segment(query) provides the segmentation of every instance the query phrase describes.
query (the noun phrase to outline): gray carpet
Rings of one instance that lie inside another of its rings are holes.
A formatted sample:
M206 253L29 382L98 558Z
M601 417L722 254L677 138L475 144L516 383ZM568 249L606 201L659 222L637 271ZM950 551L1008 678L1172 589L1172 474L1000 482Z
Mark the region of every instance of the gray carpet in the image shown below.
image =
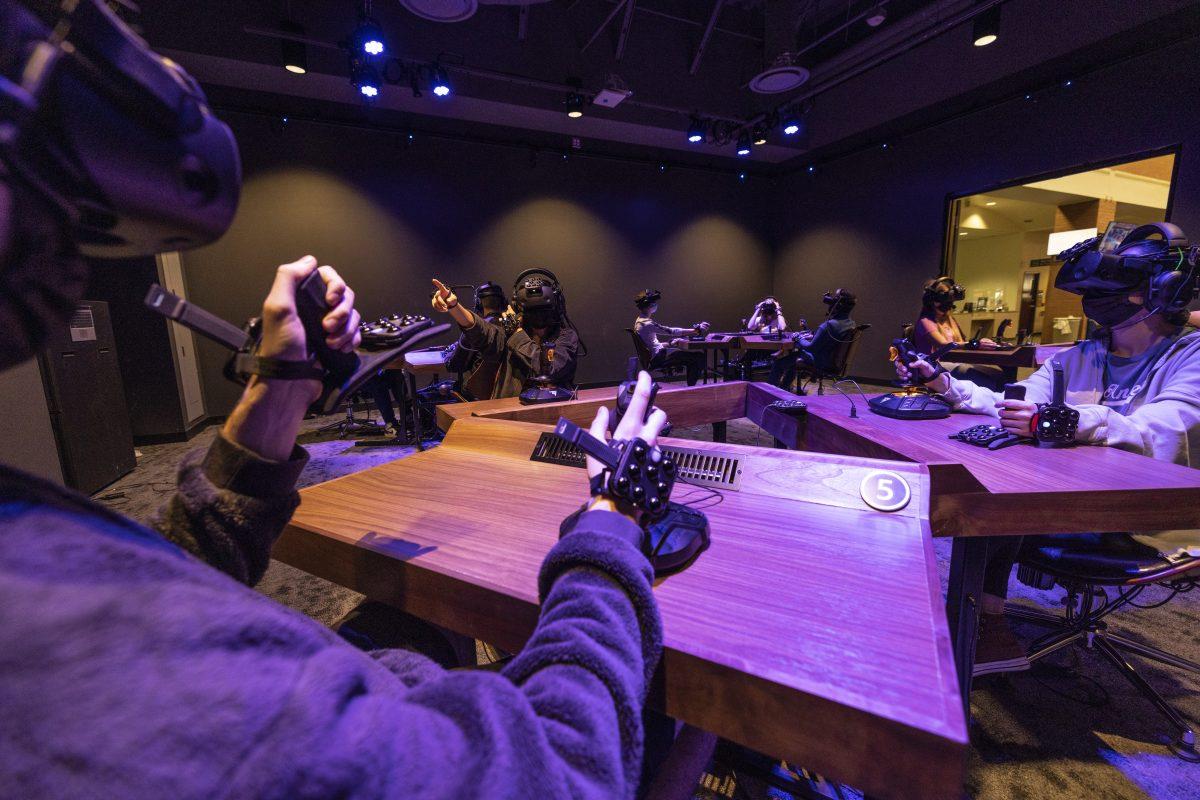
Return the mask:
M1179 761L1165 746L1168 727L1155 710L1111 666L1092 653L1073 647L1053 655L1031 673L980 679L972 698L973 716L968 785L969 795L978 800L1030 800L1050 797L1171 800L1200 797L1200 766ZM98 494L106 504L136 519L146 520L174 485L174 466L185 450L206 445L217 430L211 427L188 443L143 447L136 471ZM1132 638L1200 662L1200 591L1154 609L1124 609L1111 616L1111 626ZM330 625L360 601L362 596L274 561L259 588L265 595ZM306 421L303 442L312 456L299 484L306 486L409 455L414 447L358 448L329 434L313 433L330 419ZM1200 721L1200 678L1138 660L1135 665L1187 718ZM1062 590L1036 591L1013 581L1013 600L1050 611L1061 610ZM741 444L771 446L771 438L745 419L729 423L728 440ZM736 798L768 797L764 787L747 779L736 790ZM935 541L944 589L949 562L950 541ZM710 439L711 428L675 429L673 437ZM1042 632L1032 624L1016 630L1028 642ZM716 797L714 793L700 791L697 796Z

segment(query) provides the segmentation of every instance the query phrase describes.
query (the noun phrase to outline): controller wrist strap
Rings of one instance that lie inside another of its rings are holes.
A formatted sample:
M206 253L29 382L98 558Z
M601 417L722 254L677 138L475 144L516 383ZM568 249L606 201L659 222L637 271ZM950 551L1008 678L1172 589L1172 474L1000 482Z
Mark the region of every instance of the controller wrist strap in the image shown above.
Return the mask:
M289 360L259 356L248 352L240 352L235 355L232 367L234 373L241 376L256 375L262 378L278 380L311 380L324 381L326 372L315 359L301 360Z

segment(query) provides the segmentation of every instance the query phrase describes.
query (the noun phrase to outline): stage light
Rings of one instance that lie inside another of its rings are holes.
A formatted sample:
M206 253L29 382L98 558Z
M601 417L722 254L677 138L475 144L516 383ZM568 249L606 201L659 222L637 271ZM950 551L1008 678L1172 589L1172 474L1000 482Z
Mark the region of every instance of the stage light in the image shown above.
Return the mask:
M699 118L692 118L691 123L688 128L687 141L694 144L703 142L705 138L705 129L704 124Z
M292 39L280 39L282 65L286 70L295 74L305 74L308 68L307 51L307 46L305 42ZM280 21L279 29L283 32L296 36L304 36L305 30L302 26L289 20Z
M751 141L748 133L743 133L738 137L737 144L737 148L736 152L738 156L746 156L750 154L751 150Z
M869 27L874 28L878 27L886 21L887 17L886 7L884 3L880 3L873 7L865 18L865 22Z
M450 95L452 90L445 71L442 67L439 66L434 68L433 73L434 74L432 91L435 96L442 97L446 97Z
M976 16L973 25L973 42L975 47L981 47L989 45L998 39L1000 24L1000 6L996 4Z
M567 109L567 116L571 118L579 118L583 116L584 97L578 93L571 93L567 98L565 102Z
M374 99L379 95L381 82L377 71L370 65L359 59L352 59L351 66L351 80L363 97L369 99Z
M795 135L800 132L802 126L800 120L797 118L787 118L783 124L782 128L783 134L790 136Z
M364 15L360 17L359 24L354 33L352 41L356 48L367 55L376 56L383 54L386 49L382 30L378 24L371 18Z
M767 138L766 129L760 125L755 127L753 133L753 145L763 145L767 143Z
M810 164L807 168L807 172L811 174L815 172L815 166Z

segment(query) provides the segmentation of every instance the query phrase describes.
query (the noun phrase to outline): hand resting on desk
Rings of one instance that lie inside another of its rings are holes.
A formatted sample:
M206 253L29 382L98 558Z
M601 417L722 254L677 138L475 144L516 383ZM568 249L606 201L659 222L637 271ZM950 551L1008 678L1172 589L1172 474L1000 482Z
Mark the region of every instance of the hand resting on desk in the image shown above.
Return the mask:
M667 421L667 417L663 409L655 408L647 415L652 382L650 375L642 370L638 377L637 385L626 412L620 421L612 438L628 440L641 437L648 445L653 446ZM637 523L640 513L636 509L619 504L612 498L602 495L592 499L588 510L619 511ZM602 441L608 441L609 413L608 406L600 406L589 430L592 436ZM590 478L599 474L604 467L589 455L587 459L587 473Z

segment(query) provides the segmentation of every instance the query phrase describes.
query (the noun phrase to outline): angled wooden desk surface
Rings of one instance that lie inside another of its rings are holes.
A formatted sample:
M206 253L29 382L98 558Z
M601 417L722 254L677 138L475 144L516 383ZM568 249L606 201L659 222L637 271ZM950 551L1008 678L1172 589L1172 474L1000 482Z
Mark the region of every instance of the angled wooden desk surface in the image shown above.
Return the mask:
M1022 345L1008 349L991 350L975 349L956 349L944 356L944 361L964 364L996 366L1004 370L1007 380L1016 381L1018 368L1037 368L1048 360L1074 346L1074 342L1066 344L1032 345Z
M670 439L677 446L714 451L740 459L741 491L723 491L723 502L706 508L712 529L712 545L691 567L655 586L665 627L665 653L650 701L668 714L756 749L787 758L877 796L901 798L957 797L962 787L966 734L927 523L928 475L921 465ZM581 469L528 460L544 425L462 415L437 449L305 489L302 502L275 550L274 557L454 630L515 651L531 633L537 616L536 575L541 561L556 539L558 523L582 501L587 489ZM863 476L879 467L901 474L913 488L910 506L892 514L871 510L857 493ZM707 395L718 405L732 393L745 399L745 384L722 384L659 395L664 402L694 412L697 396ZM572 418L587 417L594 400L585 396L566 412ZM700 500L707 491L679 485L674 500ZM547 406L508 408L524 415Z

